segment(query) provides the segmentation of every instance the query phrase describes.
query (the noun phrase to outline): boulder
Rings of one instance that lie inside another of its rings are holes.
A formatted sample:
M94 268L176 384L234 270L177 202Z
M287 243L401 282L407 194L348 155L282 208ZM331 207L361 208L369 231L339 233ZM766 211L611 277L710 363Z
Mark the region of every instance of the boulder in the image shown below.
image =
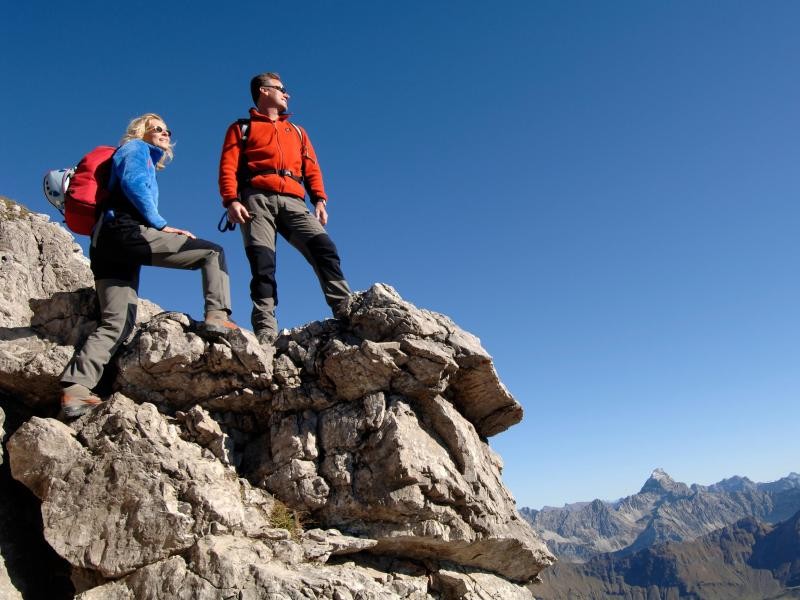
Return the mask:
M179 428L158 412L153 404L137 404L120 394L116 394L99 408L72 427L51 419L32 418L17 430L7 444L13 477L23 483L41 499L45 536L52 547L75 567L97 571L103 578L118 578L146 565L188 550L201 537L212 531L237 532L256 538L267 536L272 528L268 518L275 502L271 496L251 486L199 445L182 440Z

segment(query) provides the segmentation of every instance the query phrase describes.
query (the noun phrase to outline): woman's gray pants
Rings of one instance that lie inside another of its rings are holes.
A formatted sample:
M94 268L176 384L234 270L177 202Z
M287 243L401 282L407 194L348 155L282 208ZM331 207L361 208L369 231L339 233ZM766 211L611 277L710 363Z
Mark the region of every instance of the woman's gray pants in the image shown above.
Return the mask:
M142 265L182 269L201 270L206 313L211 310L223 310L229 313L231 306L228 275L223 250L220 246L204 240L189 238L180 234L168 233L139 224L124 214L112 222L102 224L94 234L90 251L91 263L101 314L99 325L69 363L60 379L63 384L77 383L91 389L97 385L107 364L122 342L128 337L135 323L138 300L139 272Z

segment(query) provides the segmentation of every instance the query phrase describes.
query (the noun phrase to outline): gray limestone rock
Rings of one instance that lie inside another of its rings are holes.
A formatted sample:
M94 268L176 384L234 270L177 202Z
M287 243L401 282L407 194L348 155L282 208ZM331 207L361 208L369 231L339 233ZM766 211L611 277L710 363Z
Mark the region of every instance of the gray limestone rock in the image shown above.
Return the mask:
M493 571L513 580L526 581L533 578L549 561L549 555L539 541L516 513L513 499L500 481L499 459L479 437L470 423L448 402L440 397L414 402L392 395L379 412L367 402L346 407L337 406L322 414L321 451L328 459L323 464L323 473L332 484L329 501L314 514L325 524L378 540L377 551L399 555L438 558Z
M411 356L442 364L441 371L451 379L449 383L452 401L473 425L481 436L491 436L522 420L522 409L499 379L488 354L482 347L478 338L462 330L446 316L418 308L403 300L392 287L384 284L377 284L365 292L351 297L345 309L354 332L366 341L379 342L402 340L401 350ZM418 363L416 371L424 370ZM409 365L412 374L415 369Z
M184 439L189 440L207 449L226 466L231 466L233 462L233 441L230 436L224 433L218 421L212 418L208 411L200 406L193 406L185 413L180 411L176 412L176 418L183 422L185 433L181 435Z
M440 315L421 310L403 301L391 287L380 284L353 296L344 312L349 321L314 323L281 336L270 364L249 332L241 332L240 343L204 343L185 314L165 313L148 322L120 356L118 387L137 400L156 402L164 411L182 410L197 402L211 410L245 414L255 426L246 433L231 425L231 436L240 440L241 457L228 458L256 485L265 489L294 509L307 512L321 524L378 541L374 551L404 556L443 558L459 564L495 572L514 581L529 581L552 560L548 552L516 512L514 501L500 480L501 462L482 437L519 419L522 411L497 378L488 355L474 338Z
M0 327L9 328L23 327L29 324L34 312L29 305L29 299L46 299L59 292L72 292L94 285L88 261L82 254L80 247L66 230L49 222L48 216L30 212L20 205L0 196Z
M78 332L86 333L93 325L93 308L82 306L81 302L88 295L83 290L94 284L87 260L83 257L80 247L66 230L49 222L48 217L30 212L22 206L0 197L0 389L33 405L57 393L57 379L72 354L72 348L65 345L79 334L62 339L57 333L64 333L64 327L59 327L54 337L47 328L40 334L35 327L51 321L53 313L70 313L69 325ZM68 310L61 310L52 305L70 305ZM37 318L37 309L43 315Z
M340 565L292 564L275 560L275 550L265 543L255 543L233 536L207 536L196 543L185 557L173 557L147 566L118 581L94 588L78 596L76 600L130 600L144 598L156 600L220 600L224 598L240 598L244 600L304 600L318 598L341 600L434 600L427 592L428 582L424 574L408 575L401 573L389 574L349 563Z
M187 549L214 527L255 537L272 528L268 519L274 500L262 491L252 488L212 456L205 455L199 446L182 440L179 430L150 404L136 404L118 393L110 400L77 423L75 429L51 419L33 418L17 430L7 444L13 477L22 482L40 498L46 538L58 553L76 567L96 571L106 578L118 577Z
M471 572L459 567L452 568L442 568L433 575L433 588L440 593L443 600L535 600L530 590L523 586L513 584L503 579L489 573L479 572Z
M119 390L138 401L147 401L169 409L184 409L204 400L233 394L243 389L257 391L267 389L272 379L272 357L267 355L252 333L246 330L237 330L225 340L215 341L204 339L199 329L199 324L183 313L167 312L157 316L144 325L130 344L118 353L117 365L120 373L116 385Z
M358 553L373 547L377 544L376 540L347 536L334 529L327 530L313 529L302 533L302 544L306 560L326 563L330 557Z
M71 234L62 227L50 222L47 216L30 212L22 206L0 196L0 389L34 407L54 404L59 394L58 379L74 351L95 328L98 310L89 263ZM141 300L136 322L147 321L161 309L147 300Z
M432 598L524 597L518 584L534 580L554 559L521 516L501 479L502 462L485 439L520 421L523 410L499 380L490 357L477 338L457 327L448 317L412 306L384 283L352 296L333 319L282 332L273 347L261 347L251 332L242 330L221 341L204 338L197 322L182 313L164 313L143 302L139 326L118 353L113 387L120 392L70 426L50 419L31 417L10 438L4 458L14 476L40 498L45 539L71 565L73 582L83 598ZM46 258L37 254L54 245L70 250L71 237L45 219L5 205L23 223L13 237L14 256L0 264L0 295L12 299L11 286L25 286L26 297L0 324L0 393L17 395L33 408L53 394L61 369L94 325L96 306L86 263L75 249ZM48 270L41 264L60 261L68 267ZM35 238L62 240L57 244L30 242Z

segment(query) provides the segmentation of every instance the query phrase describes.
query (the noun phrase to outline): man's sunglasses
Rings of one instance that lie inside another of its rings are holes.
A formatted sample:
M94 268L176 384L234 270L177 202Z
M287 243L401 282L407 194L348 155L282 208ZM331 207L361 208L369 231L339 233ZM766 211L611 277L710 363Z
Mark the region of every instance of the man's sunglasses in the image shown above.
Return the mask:
M282 86L270 85L265 85L260 87L265 88L270 88L275 89L284 94L288 94L288 92L286 88Z
M161 126L155 126L150 128L146 131L154 131L158 133L166 133L167 136L171 138L172 134L171 130L162 128Z

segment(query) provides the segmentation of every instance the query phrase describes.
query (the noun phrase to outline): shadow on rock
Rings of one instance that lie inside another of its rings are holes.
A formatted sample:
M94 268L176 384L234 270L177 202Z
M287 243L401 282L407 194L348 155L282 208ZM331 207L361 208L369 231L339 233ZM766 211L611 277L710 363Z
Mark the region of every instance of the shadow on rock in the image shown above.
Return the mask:
M12 478L4 447L0 459L0 509L0 598L34 600L64 600L73 598L74 589L70 580L70 565L52 549L43 536L43 524L39 500L23 485ZM0 417L0 434L4 429L9 437L20 425L31 417L30 411L15 401L0 395L0 415L5 415L5 426Z
M30 299L29 305L33 313L30 326L41 337L60 345L78 346L96 328L99 312L96 294L94 288L83 288L76 291L66 292L56 292L51 297L44 299Z

